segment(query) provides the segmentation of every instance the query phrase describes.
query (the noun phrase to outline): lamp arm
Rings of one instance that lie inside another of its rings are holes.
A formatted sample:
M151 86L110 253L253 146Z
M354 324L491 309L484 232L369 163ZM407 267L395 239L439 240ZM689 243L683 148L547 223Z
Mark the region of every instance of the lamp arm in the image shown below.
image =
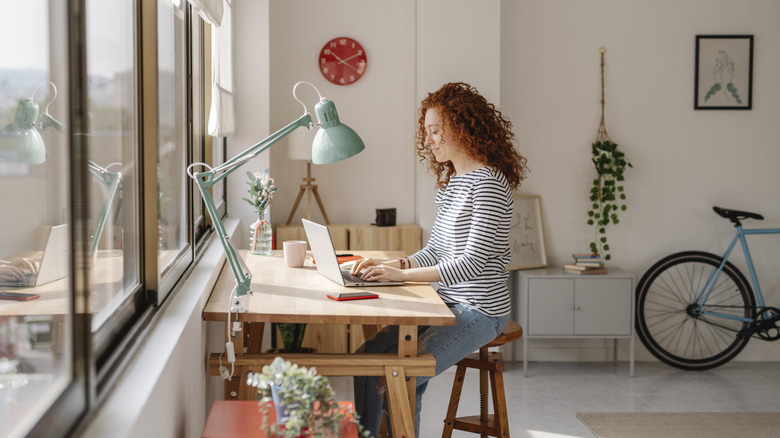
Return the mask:
M92 236L91 249L91 255L94 260L97 253L98 244L107 220L108 214L120 186L122 177L121 172L112 172L100 166L90 159L88 162L88 168L91 175L100 181L109 189L104 200L99 217L95 225Z
M312 124L312 119L309 113L305 114L255 145L240 153L219 166L212 168L204 163L194 163L187 167L187 173L196 183L212 221L215 230L221 242L236 283L234 294L237 298L250 293L251 276L244 262L238 255L236 250L231 243L227 234L212 197L210 188L251 159L255 157L298 128L303 127L309 128ZM191 173L191 169L198 166L205 167L207 171Z

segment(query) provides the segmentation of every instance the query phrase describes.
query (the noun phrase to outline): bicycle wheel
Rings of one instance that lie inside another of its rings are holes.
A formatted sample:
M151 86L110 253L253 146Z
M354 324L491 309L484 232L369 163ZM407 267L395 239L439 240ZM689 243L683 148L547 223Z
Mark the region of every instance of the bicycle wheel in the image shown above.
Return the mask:
M647 349L656 357L665 363L684 370L706 370L722 365L736 356L746 346L750 336L739 336L740 332L751 324L726 318L694 314L694 302L710 275L722 263L722 257L703 252L681 252L669 256L659 261L646 272L637 286L636 325L638 336ZM755 302L751 287L740 271L728 261L719 276L703 309L719 313L750 318L754 315Z

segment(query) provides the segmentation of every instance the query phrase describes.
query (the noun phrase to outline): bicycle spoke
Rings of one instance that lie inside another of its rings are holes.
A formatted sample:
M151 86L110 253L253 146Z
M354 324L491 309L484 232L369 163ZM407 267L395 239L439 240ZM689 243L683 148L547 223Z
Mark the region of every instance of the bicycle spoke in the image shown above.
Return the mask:
M719 257L707 253L692 252L682 253L665 258L652 267L641 280L637 289L637 332L644 345L659 359L671 365L685 369L707 369L725 363L741 351L747 341L736 335L747 325L741 321L700 313L696 304L699 294L705 287L712 274L719 266L721 261ZM754 306L752 294L746 280L732 265L726 264L715 280L701 309L707 312L736 316L752 315Z

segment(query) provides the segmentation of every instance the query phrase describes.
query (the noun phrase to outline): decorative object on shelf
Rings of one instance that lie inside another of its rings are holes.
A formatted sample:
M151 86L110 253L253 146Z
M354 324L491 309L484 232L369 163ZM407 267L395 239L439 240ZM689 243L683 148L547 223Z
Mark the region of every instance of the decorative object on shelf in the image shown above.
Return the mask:
M737 109L748 110L752 109L753 35L696 35L695 94L694 109L712 109L716 110L731 109Z
M564 272L577 275L607 274L607 268L605 267L603 258L599 254L593 253L576 253L572 255L576 262L564 265Z
M312 145L312 161L316 164L328 164L346 159L362 151L365 147L357 133L346 125L341 123L334 103L321 95L314 85L303 81L296 83L292 95L304 108L304 114L300 117L258 143L214 168L205 163L192 163L187 168L187 175L195 180L214 227L215 231L221 242L229 265L236 281L236 285L230 300L229 312L246 312L246 297L251 291L250 285L252 277L246 265L230 242L226 231L209 189L248 161L260 154L300 127L319 127ZM305 104L297 98L296 89L302 84L307 84L314 88L321 100L314 106L319 123L315 125ZM197 166L206 170L199 172L193 171Z
M601 120L595 141L592 145L592 162L597 172L597 177L593 181L593 186L590 191L591 208L588 212L588 225L594 226L595 239L590 244L590 251L602 256L604 260L611 260L610 249L606 235L606 227L611 224L616 225L620 222L618 213L627 209L625 202L626 197L623 184L625 166L633 167L631 163L626 160L624 153L618 150L618 145L612 141L607 133L605 125L604 70L604 56L606 49L602 46L599 50L601 57Z
M271 424L266 420L268 416L264 414L263 427L269 436L283 438L311 437L317 438L349 436L345 428L357 429L362 436L369 436L367 431L362 431L357 414L353 411L341 409L335 399L335 395L327 377L317 375L315 368L306 369L276 356L270 365L264 366L261 373L249 373L247 384L258 388L258 392L262 397L260 404L261 413L267 414L273 405L276 410L277 423ZM345 418L349 420L346 424L342 423Z
M507 268L511 270L541 268L547 266L546 252L542 222L541 199L540 195L515 195L513 200L514 206L512 218L510 223L509 240L511 259Z
M385 208L383 209L376 209L376 213L375 222L376 226L396 226L396 208Z
M323 76L332 83L338 85L348 85L353 83L363 77L367 67L367 56L361 44L351 38L345 37L339 37L331 40L324 45L320 52L318 59L319 68Z
M262 174L247 172L250 198L241 198L254 207L257 214L257 220L250 225L249 233L250 245L250 253L258 255L270 255L273 249L272 228L271 222L265 219L265 213L267 208L270 204L277 189L274 182L274 179L269 176L269 171L267 168Z

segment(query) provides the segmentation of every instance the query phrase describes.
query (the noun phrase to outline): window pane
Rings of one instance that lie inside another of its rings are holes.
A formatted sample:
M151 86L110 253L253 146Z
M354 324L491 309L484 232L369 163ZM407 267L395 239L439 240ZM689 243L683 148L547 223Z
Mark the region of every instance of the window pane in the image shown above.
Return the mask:
M90 229L93 230L90 243L93 260L91 272L91 308L94 313L92 331L98 331L126 301L139 284L139 197L137 173L137 146L135 97L136 93L134 65L134 18L132 0L87 0L87 78L89 107L90 183Z
M159 202L159 248L160 254L159 265L162 273L166 270L188 243L188 225L185 171L187 138L187 99L186 38L184 2L179 2L179 7L170 0L158 0L158 6L159 132L158 182Z
M68 87L66 73L68 68L63 42L68 39L63 25L62 18L50 13L48 0L27 0L22 2L5 2L0 17L0 40L5 42L0 60L0 203L5 207L0 231L0 290L31 294L35 298L28 301L0 300L0 433L12 435L24 435L72 380L72 293L68 277L71 271L70 249L70 179L68 163Z

